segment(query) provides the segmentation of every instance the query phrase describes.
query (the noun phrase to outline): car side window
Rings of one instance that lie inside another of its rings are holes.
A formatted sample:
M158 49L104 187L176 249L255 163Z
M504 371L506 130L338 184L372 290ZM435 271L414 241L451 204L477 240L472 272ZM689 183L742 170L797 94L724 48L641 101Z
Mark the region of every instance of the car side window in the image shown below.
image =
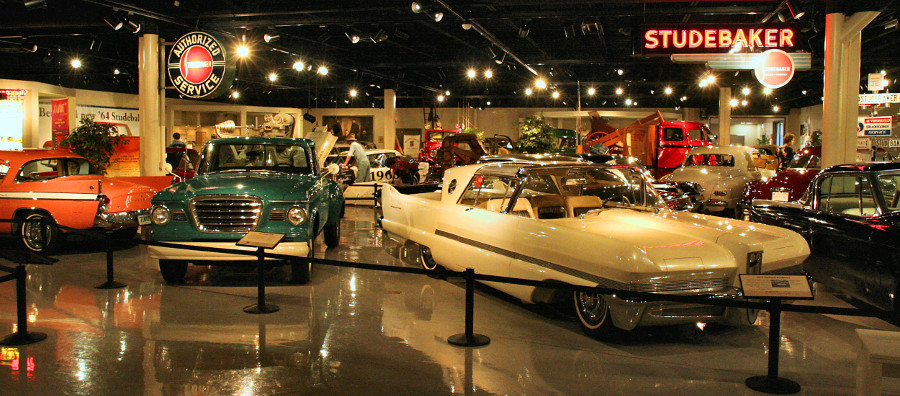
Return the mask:
M59 160L55 159L43 160L36 160L25 163L21 168L15 179L16 182L24 182L39 181L53 178L58 176Z
M469 206L496 212L501 212L505 210L517 186L517 180L512 178L489 175L476 174L472 179L463 192L458 202L460 205Z
M877 215L877 206L867 177L853 174L839 174L827 178L820 183L819 205L820 209L831 213L858 216L872 216Z
M703 133L702 129L690 129L689 132L690 140L695 141L700 141L704 140L703 137Z
M684 140L683 130L679 128L664 128L664 140L669 141L680 141Z
M900 174L880 174L877 178L877 186L881 193L885 201L887 212L895 212L900 210Z
M0 164L0 180L1 180L5 177L9 170L9 166L5 164Z

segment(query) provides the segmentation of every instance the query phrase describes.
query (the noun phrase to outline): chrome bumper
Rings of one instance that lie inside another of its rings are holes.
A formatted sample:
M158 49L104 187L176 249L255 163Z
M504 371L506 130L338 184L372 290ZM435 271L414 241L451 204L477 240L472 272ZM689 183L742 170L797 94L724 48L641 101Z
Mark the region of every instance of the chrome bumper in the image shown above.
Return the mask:
M604 296L609 305L611 317L615 326L622 329L631 330L638 326L669 325L702 322L715 322L724 320L728 309L735 309L721 306L664 301L643 301L629 300L614 296ZM731 287L719 293L697 294L699 296L721 299L737 299L742 298L741 293L738 289Z
M122 212L112 213L103 213L96 215L94 223L94 227L103 228L114 228L136 226L138 225L138 215L150 215L150 209L142 209L142 210Z

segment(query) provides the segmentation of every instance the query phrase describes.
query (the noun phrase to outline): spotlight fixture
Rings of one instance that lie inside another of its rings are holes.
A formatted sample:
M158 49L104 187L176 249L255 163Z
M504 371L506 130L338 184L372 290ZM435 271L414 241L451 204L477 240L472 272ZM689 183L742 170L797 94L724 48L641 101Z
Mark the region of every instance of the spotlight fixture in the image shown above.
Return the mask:
M706 81L711 84L715 83L716 81L716 77L714 74L710 74L706 77Z
M560 93L558 91L554 91L552 94L552 96L554 99L558 99L560 97Z
M462 23L461 26L463 30L469 30L474 26L470 23Z
M231 97L234 99L238 99L240 96L239 92L238 91L234 91L231 93Z
M742 106L747 106L748 102L747 100L742 100L741 103Z
M293 63L293 69L297 71L303 71L304 67L304 65L303 61L298 60Z
M437 101L439 102L443 102L445 98L444 95L438 95L437 97Z
M749 87L743 87L741 91L744 96L750 95L751 91Z
M780 109L779 106L775 105L772 108L773 112L779 112Z
M518 29L518 34L520 38L527 38L530 32L530 28L528 24L524 22L520 25L519 31Z
M493 76L492 70L488 69L484 71L484 77L487 79L491 79Z
M443 18L444 14L439 10L431 10L429 13L432 19L436 22L440 22Z
M766 95L770 95L772 93L772 89L768 87L766 87L763 89L763 93Z
M731 108L732 107L736 107L738 104L739 103L737 99L732 98L730 101Z
M358 93L356 89L351 89L349 93L351 97L355 97L354 98L358 95Z
M452 93L448 90L446 90L444 94L446 95L444 96L450 96L451 94Z
M632 99L628 98L625 101L625 105L627 106L631 106L632 104Z
M538 78L535 82L535 84L536 88L540 89L544 89L547 87L547 83L541 78Z
M620 76L624 74L624 70L622 69L617 69L617 71L616 71L619 76L620 74Z
M124 27L130 32L136 34L140 32L141 28L141 24L130 20L126 20L124 23L125 23Z
M799 10L799 8L796 10L792 7L789 1L785 1L785 4L794 19L799 19L805 15L805 12Z
M423 9L422 4L418 2L412 2L411 4L411 8L412 12L417 13L421 13Z
M321 66L319 66L317 70L317 74L324 76L327 75L329 71L327 67L323 65Z
M687 100L687 97L686 96L682 96L680 99L682 102Z
M34 43L27 41L26 41L22 43L22 49L28 52L35 53L38 49L38 45Z
M249 48L246 44L242 44L237 47L237 51L236 52L238 56L238 57L243 58L248 56L250 51L249 52Z
M594 87L589 87L587 93L591 96L595 95L596 91Z
M884 69L883 68L880 72L881 75L884 76L886 75L886 70Z
M106 17L102 20L114 30L118 31L119 30L124 26L124 22L122 19L115 15L111 15L111 16Z
M621 87L617 87L615 91L616 95L622 95L624 91L623 90Z
M114 75L119 75L121 73L120 70L121 69L115 68L113 72Z
M672 94L673 93L673 89L670 87L666 87L664 90L665 94L668 95Z
M268 76L268 78L270 82L274 82L277 81L278 77L277 73L273 72L271 72Z
M477 73L474 69L469 69L467 72L467 76L469 79L473 79L476 77Z
M533 92L531 88L529 87L530 88L526 88L524 92L526 96L528 96L532 95Z
M501 52L501 53L494 56L493 59L494 62L499 65L504 63L505 61L506 54L505 52Z
M267 32L263 37L265 42L268 43L274 42L280 38L280 35L275 34L273 33L269 33Z
M345 32L345 36L354 44L358 43L360 40L360 36L356 34L352 34L348 32Z
M370 38L373 42L377 43L382 42L387 40L389 36L388 36L387 32L382 29L380 29Z
M73 59L72 59L70 63L71 67L77 69L81 67L82 66L82 62L79 59L75 58Z

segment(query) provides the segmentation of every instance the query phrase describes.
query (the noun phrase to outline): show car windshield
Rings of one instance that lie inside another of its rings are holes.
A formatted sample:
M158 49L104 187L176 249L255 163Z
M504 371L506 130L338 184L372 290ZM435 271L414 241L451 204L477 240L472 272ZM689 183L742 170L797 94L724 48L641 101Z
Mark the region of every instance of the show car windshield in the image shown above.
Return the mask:
M715 166L734 167L735 163L734 156L729 154L694 154L687 157L684 163L684 167L699 166Z
M605 208L626 208L642 210L653 210L665 206L654 188L648 188L647 181L639 172L629 168L618 168L599 166L585 166L569 167L561 166L528 169L524 174L511 175L505 174L491 174L490 170L475 175L460 197L459 204L514 215L542 219L548 219L581 216L590 211L598 212Z
M209 146L203 158L203 162L200 166L200 173L251 171L267 171L294 174L312 174L312 168L309 155L303 146L287 144L237 144L222 143Z

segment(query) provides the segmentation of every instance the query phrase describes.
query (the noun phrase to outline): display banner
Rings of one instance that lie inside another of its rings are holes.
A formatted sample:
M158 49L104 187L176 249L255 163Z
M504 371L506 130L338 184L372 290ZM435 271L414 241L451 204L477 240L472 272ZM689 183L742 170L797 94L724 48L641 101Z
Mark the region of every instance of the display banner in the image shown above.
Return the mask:
M112 161L109 167L106 168L107 176L113 177L130 176L141 176L140 171L140 138L135 136L122 137L123 140L121 144L116 146L116 150L112 157Z
M786 52L776 49L763 52L759 58L758 63L755 69L755 75L758 81L764 86L773 89L779 88L787 84L793 77L795 70L793 60Z
M234 79L236 70L236 61L216 37L204 32L191 32L178 39L174 44L168 56L167 67L169 77L176 90L183 96L196 99L212 99L220 96L229 90Z
M54 100L50 103L52 107L51 114L52 119L51 128L52 144L53 148L57 148L60 141L68 135L70 130L70 126L69 122L70 118L69 111L69 99L62 99Z
M748 49L752 52L773 49L779 49L787 51L807 51L808 44L798 25L782 23L758 23L752 24L736 23L734 24L669 24L643 25L634 37L634 53L642 55L664 55L694 53L729 53L736 49Z
M23 148L24 120L24 107L23 102L25 97L29 91L25 89L2 89L0 92L0 150L17 150Z
M858 118L858 136L890 136L891 132L892 116L872 117L862 117L862 116Z

